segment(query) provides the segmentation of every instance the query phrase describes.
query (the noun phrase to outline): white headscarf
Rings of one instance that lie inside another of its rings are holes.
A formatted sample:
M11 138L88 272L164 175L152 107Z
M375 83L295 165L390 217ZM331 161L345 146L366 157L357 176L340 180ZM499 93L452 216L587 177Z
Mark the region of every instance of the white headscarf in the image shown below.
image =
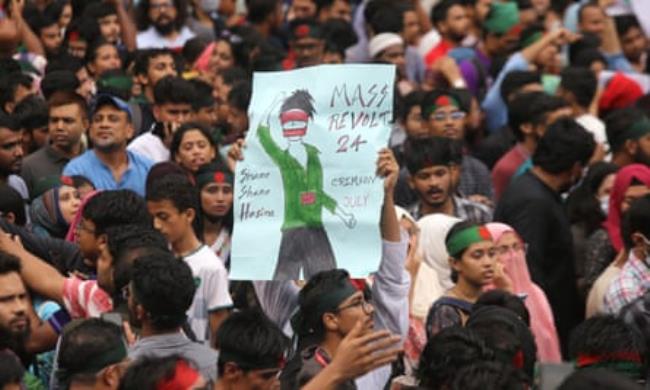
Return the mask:
M432 303L445 293L453 284L450 277L451 272L448 261L449 256L446 249L445 238L448 232L454 224L461 221L461 219L443 214L433 214L422 217L417 223L420 230L419 250L422 255L422 262L415 280L412 308L412 314L417 317L425 318Z

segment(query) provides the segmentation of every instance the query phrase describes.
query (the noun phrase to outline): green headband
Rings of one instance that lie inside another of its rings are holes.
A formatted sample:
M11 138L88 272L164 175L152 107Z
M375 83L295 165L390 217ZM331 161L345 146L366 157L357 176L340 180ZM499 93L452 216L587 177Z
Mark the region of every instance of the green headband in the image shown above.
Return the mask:
M488 18L484 23L484 28L491 33L500 34L506 34L515 26L519 23L519 12L517 4L514 2L493 2L488 17Z
M629 128L624 131L619 138L623 142L630 140L635 140L640 138L650 133L650 119L644 118L634 123L630 128Z
M122 361L126 358L128 354L126 346L124 342L120 342L110 350L105 352L94 358L89 359L83 367L72 370L70 370L60 367L57 369L56 374L58 380L63 383L68 383L75 375L84 374L94 374L111 365Z
M462 108L459 102L454 96L446 94L437 96L432 105L427 108L424 114L424 117L427 118L434 112L439 108L447 106L453 106L457 108Z
M106 87L124 91L130 91L132 87L132 78L125 76L111 76L113 77L100 78L98 81L98 85L101 87L107 88Z
M348 280L345 284L338 288L332 290L311 300L311 302L305 302L291 320L292 327L298 336L308 334L313 332L317 321L321 321L322 314L329 312L335 311L340 304L359 290Z
M471 226L456 233L447 241L446 245L448 254L453 257L455 257L471 245L475 243L493 240L489 232L485 226Z

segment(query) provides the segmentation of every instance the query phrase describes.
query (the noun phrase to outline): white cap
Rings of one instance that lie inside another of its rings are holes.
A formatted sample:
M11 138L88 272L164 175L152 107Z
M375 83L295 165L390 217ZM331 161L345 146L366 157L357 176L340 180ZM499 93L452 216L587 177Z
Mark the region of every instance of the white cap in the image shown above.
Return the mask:
M380 53L389 47L396 45L403 45L403 40L400 35L393 33L380 33L372 38L369 43L369 53L372 58L376 57Z

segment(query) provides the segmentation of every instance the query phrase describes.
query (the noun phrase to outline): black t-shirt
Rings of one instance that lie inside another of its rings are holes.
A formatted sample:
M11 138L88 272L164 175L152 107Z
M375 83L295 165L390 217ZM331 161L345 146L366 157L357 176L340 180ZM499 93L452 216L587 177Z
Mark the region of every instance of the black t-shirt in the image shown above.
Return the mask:
M579 299L577 291L572 238L570 223L560 196L530 171L511 182L498 203L494 217L495 221L503 222L513 227L528 245L527 262L532 279L544 290L552 308L563 351L565 354L570 331L582 320L584 308Z

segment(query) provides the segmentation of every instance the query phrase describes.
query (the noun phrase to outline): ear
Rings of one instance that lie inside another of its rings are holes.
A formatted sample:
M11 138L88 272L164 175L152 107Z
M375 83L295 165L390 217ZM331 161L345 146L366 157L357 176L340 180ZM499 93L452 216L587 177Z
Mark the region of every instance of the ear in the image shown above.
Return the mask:
M225 381L231 382L235 382L239 380L243 374L242 370L234 363L232 362L226 362L224 366L224 371L222 375Z
M100 379L103 384L108 388L115 389L119 386L121 375L121 371L118 364L114 364L107 367L102 370L100 375Z
M127 128L126 127L127 133L127 139L132 139L135 132L134 127L132 120L133 119L128 119Z
M140 84L143 88L144 87L148 85L148 80L146 76L146 74L140 74L133 77L135 82Z
M160 107L154 104L153 106L152 104L153 111L153 115L156 121L160 121L159 116L160 118Z
M100 248L107 245L107 236L105 233L97 236L96 237L96 243L99 248Z
M452 257L450 257L448 258L448 262L449 264L451 269L458 273L460 270L460 264L459 266L460 261Z
M524 135L531 135L534 131L534 127L532 123L527 122L520 125L520 129Z
M336 331L339 329L338 320L337 316L333 313L324 313L322 316L322 320L324 327L327 331Z
M636 155L638 148L638 141L630 139L629 139L625 141L624 146L623 146L627 154L631 155L632 156Z
M16 217L14 213L12 212L7 212L7 213L3 215L5 220L11 224L15 224L16 222Z
M631 236L631 239L635 246L641 246L645 245L645 240L643 239L642 234L638 232L634 232Z
M194 220L196 216L196 210L192 208L191 208L184 210L183 213L187 217L189 222L192 223Z
M410 189L414 190L415 189L415 185L413 175L409 174L407 181L407 183Z
M7 102L3 107L3 108L5 112L10 114L13 113L14 107L15 109L15 104L12 102Z

